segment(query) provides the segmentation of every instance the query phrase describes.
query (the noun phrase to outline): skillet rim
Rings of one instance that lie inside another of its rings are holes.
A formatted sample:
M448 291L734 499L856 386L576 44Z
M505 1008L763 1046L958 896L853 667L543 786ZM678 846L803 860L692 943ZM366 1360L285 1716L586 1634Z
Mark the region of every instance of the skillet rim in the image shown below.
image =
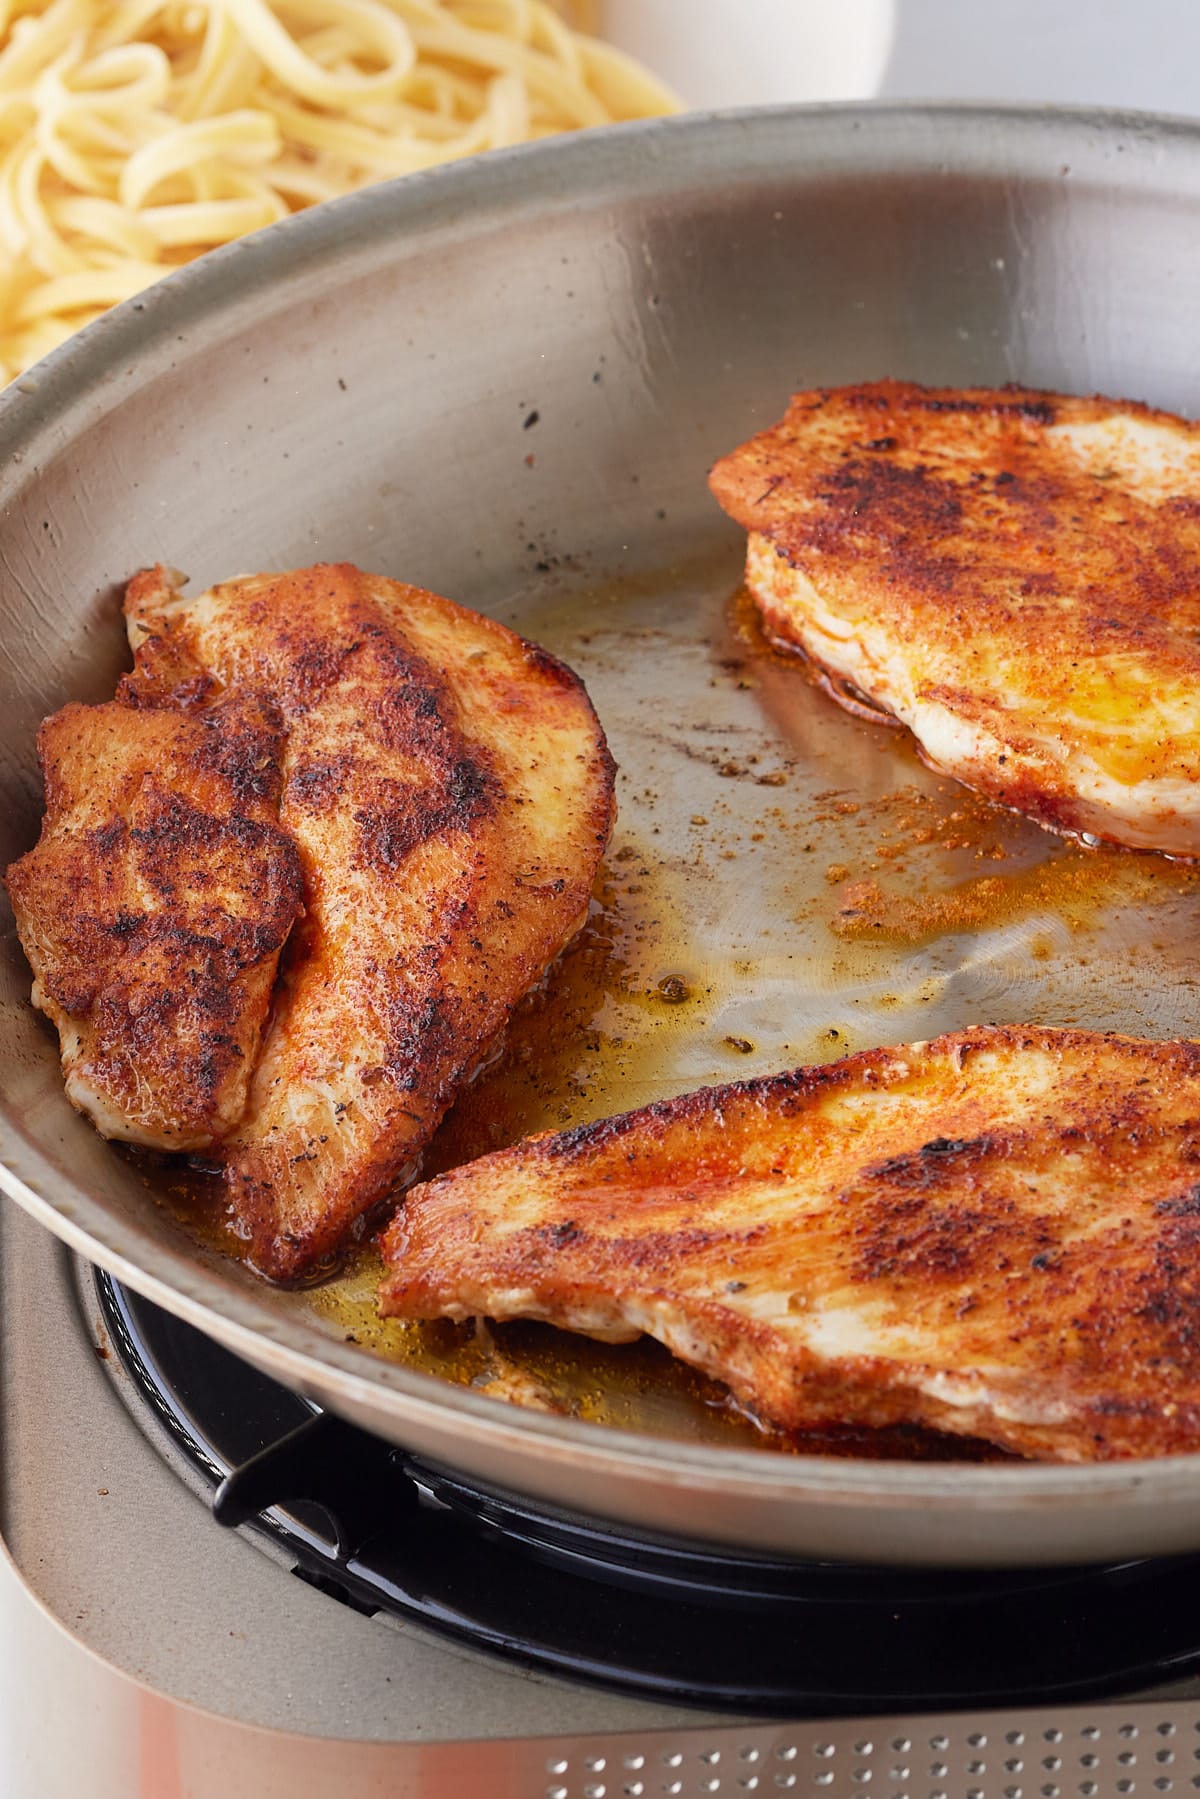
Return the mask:
M614 176L627 196L678 193L719 173L734 184L771 177L942 170L952 153L955 174L989 174L998 182L1049 173L1044 151L1071 152L1071 181L1178 194L1200 204L1200 122L1170 115L1076 106L878 101L731 109L636 122L496 152L366 188L291 217L186 265L85 328L0 394L0 517L11 518L29 474L72 441L72 426L96 423L169 365L177 344L218 340L236 329L250 302L277 283L327 292L333 263L341 280L352 280L356 262L375 262L382 246L409 237L489 235L514 218L611 200ZM685 1442L528 1411L350 1348L300 1319L287 1321L194 1256L139 1241L139 1232L78 1186L59 1196L42 1188L53 1169L0 1108L0 1188L74 1250L210 1335L324 1403L368 1406L383 1391L396 1418L459 1419L490 1442L614 1470L644 1467L661 1480L732 1497L759 1495L886 1507L898 1502L1011 1515L1026 1500L1033 1509L1200 1498L1200 1452L1144 1460L1080 1464L904 1463L788 1455ZM888 127L903 132L907 148L901 159L883 163L874 136Z

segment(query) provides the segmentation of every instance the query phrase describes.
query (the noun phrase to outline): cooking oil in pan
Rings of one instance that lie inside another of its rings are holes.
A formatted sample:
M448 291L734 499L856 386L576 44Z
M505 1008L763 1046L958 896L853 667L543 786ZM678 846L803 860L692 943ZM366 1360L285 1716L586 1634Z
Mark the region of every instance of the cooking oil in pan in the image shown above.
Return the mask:
M538 1131L561 1128L687 1090L976 1024L1028 1022L1112 1029L1159 1037L1200 1035L1200 997L1192 971L1200 916L1200 872L1164 858L1070 844L926 769L906 733L841 710L797 658L766 643L744 594L732 597L708 561L593 590L539 588L515 601L505 620L568 661L585 680L618 762L618 822L585 931L510 1023L505 1053L449 1114L423 1161L429 1175ZM860 1455L973 1454L971 1447L904 1432L783 1440L738 1414L720 1388L683 1368L654 1344L603 1347L538 1326L409 1325L376 1317L377 1261L369 1247L329 1281L279 1298L369 1352L520 1403L659 1434ZM208 1244L237 1253L211 1197L176 1188L166 1201L203 1226Z

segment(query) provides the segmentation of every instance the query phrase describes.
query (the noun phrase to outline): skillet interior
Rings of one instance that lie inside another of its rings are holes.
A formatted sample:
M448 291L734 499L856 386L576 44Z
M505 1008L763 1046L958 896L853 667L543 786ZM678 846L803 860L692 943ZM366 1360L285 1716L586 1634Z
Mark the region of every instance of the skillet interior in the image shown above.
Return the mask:
M0 722L0 859L32 842L40 805L32 745L38 719L68 698L106 697L121 663L118 591L137 566L163 559L202 584L235 572L341 557L436 588L513 623L569 658L589 683L624 772L606 908L554 994L573 997L582 1037L526 1022L541 1073L477 1092L454 1123L454 1154L501 1133L595 1115L683 1088L979 1021L1028 1018L1174 1035L1200 1032L1192 958L1200 896L1192 873L1149 857L1088 857L973 803L924 771L902 739L841 714L792 667L765 655L734 601L741 541L707 497L703 475L712 458L779 413L792 387L892 375L1108 391L1194 413L1200 396L1190 330L1200 273L1200 137L1189 127L1140 119L899 108L831 108L671 121L500 156L356 196L218 253L103 321L0 397L5 712ZM61 1236L268 1369L362 1422L493 1481L631 1521L798 1552L937 1562L1057 1560L1200 1545L1200 1459L1093 1469L900 1465L776 1455L702 1440L687 1405L607 1389L585 1410L638 1431L516 1411L346 1341L354 1298L275 1293L193 1245L129 1161L103 1145L64 1102L52 1040L26 1006L28 976L5 913L0 999L5 1185ZM884 894L889 929L855 925L865 880ZM348 1334L369 1336L361 1305Z

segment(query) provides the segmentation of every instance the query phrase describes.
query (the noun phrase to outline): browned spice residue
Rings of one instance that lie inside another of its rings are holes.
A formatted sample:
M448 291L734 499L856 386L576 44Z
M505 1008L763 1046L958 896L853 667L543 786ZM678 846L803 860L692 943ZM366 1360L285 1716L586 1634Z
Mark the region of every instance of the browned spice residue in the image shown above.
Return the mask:
M849 882L840 892L838 909L828 923L839 938L917 945L943 935L981 930L1042 911L1055 914L1072 929L1084 928L1095 912L1099 898L1146 906L1176 898L1182 889L1197 885L1196 871L1125 853L1073 851L1013 874L975 876L941 890L910 893L885 889L879 880L870 876Z

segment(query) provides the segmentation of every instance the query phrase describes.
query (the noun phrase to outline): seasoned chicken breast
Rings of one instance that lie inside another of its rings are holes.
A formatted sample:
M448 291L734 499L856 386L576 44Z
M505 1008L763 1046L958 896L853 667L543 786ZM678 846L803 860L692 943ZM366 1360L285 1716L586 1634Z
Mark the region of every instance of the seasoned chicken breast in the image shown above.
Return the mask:
M38 740L47 805L39 844L7 870L6 881L23 947L35 973L33 1000L58 1026L68 1095L104 1135L167 1150L195 1150L231 1129L244 1112L280 952L302 904L300 865L294 844L278 825L282 739L278 716L256 696L231 695L206 706L200 680L190 710L147 709L130 702L68 706L44 723Z
M982 1028L697 1093L560 1134L536 1137L412 1189L387 1236L382 1311L409 1318L534 1318L617 1342L646 1332L730 1388L745 1407L785 1428L912 1423L977 1437L1026 1455L1069 1462L1200 1449L1200 1045L1028 1027Z
M716 464L709 481L720 504L750 533L746 576L768 632L910 727L929 764L1051 828L1191 858L1200 848L1200 426L1138 404L1066 397L1014 388L953 390L888 381L794 395L784 419Z
M138 666L127 687L162 705L198 667L220 694L252 694L278 711L284 735L279 821L299 853L304 907L281 966L273 1011L242 1116L215 1148L252 1264L275 1279L311 1273L415 1164L449 1104L492 1050L513 1006L540 978L582 923L613 818L613 764L581 682L560 663L498 624L418 589L341 565L247 577L188 600L161 568L147 571L130 584L126 608Z

